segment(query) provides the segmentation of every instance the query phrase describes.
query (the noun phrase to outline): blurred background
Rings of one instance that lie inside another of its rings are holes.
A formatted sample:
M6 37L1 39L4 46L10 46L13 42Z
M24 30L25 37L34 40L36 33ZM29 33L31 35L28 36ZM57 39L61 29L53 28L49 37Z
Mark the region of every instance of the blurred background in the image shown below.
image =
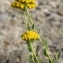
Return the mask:
M19 9L13 8L12 9L11 4L14 0L0 0L0 63L28 63L27 59L28 59L29 52L28 52L26 43L22 40L20 36L21 36L21 35L26 29L24 24L23 23L23 12ZM32 14L32 18L34 21L35 25L37 29L40 29L40 36L43 38L41 39L46 38L48 45L50 49L48 50L50 50L50 54L55 55L56 52L60 53L59 54L59 58L57 62L58 63L63 63L63 0L36 0L37 2L37 7L35 9L31 10L30 9L31 16ZM36 42L34 42L33 45L36 49L37 47L39 52L39 55L43 61L44 63L48 63L47 59L45 62L45 58L43 52L43 47L39 41Z

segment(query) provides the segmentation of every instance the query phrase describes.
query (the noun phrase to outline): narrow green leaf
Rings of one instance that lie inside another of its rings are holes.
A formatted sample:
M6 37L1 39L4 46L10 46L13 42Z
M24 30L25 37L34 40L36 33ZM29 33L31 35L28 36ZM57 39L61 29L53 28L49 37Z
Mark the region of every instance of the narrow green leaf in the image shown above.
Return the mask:
M46 39L44 39L43 42L45 46L45 47L48 51L48 45Z
M30 26L27 22L27 29L30 30Z
M56 53L55 57L55 61L57 61L59 57L58 53Z
M55 60L53 59L50 60L49 58L49 63L55 63Z
M33 23L32 26L33 31L35 27Z
M52 63L50 59L49 58L49 63Z
M44 54L47 58L47 55L48 57L46 49L44 49Z
M40 32L40 28L38 31L38 35Z
M42 63L43 63L41 59L38 57L39 62Z

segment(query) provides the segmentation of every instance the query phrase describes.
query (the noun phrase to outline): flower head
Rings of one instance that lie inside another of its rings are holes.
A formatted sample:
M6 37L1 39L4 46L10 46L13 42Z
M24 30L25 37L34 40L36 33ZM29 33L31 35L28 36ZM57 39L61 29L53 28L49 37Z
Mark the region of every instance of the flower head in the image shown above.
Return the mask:
M39 39L39 34L38 36L37 32L33 31L28 31L24 33L21 35L21 38L26 41L35 40Z
M12 3L11 6L17 8L22 9L22 10L26 8L27 7L29 9L31 9L36 7L36 2L33 0L14 0L16 1Z

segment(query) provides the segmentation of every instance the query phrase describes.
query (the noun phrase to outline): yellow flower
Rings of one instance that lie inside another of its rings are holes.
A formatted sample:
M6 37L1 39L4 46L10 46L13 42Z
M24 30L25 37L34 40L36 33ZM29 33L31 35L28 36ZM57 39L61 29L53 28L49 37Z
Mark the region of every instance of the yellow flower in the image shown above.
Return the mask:
M36 4L34 3L32 4L27 4L27 6L30 10L31 9L36 7Z
M25 5L24 4L20 4L20 8L23 9L25 8Z
M26 3L33 3L35 1L33 0L19 0L20 2L28 4Z
M19 2L19 0L15 0L15 2Z
M10 5L13 7L18 8L20 7L20 3L18 2L14 2Z
M21 38L26 41L35 40L39 39L39 34L38 36L37 32L33 31L28 31L24 33L21 35Z
M24 10L26 7L29 9L35 8L36 6L36 2L33 0L14 0L16 1L12 3L11 6L17 8Z

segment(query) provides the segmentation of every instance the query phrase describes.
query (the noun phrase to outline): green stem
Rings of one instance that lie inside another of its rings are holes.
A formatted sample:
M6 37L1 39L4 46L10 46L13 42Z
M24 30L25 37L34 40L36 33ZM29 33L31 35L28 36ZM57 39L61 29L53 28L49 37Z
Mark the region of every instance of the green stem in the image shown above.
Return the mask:
M39 39L42 44L43 44L44 48L46 51L47 56L51 62L52 63L53 63L53 61L45 45L42 41L41 38Z
M34 59L32 49L31 45L28 41L27 43L28 49L31 54L30 56L33 58L30 58L29 62L31 59L31 63L33 62L34 63Z
M48 52L49 51L44 47L46 47L44 43L43 43L41 38L39 38L40 42L43 44L44 48L45 49L46 49L46 52L47 56L51 62L52 63L53 63L53 60ZM27 11L28 16L31 24L33 25L34 24L32 20L29 12L28 9L26 9ZM37 32L36 28L34 26L34 30Z
M24 11L24 23L27 29L27 24L26 15L26 11Z
M30 42L27 42L28 43L28 48L30 52L32 52L32 55L33 57L32 57L32 60L34 62L34 57L36 59L36 63L40 63L38 58L35 53L31 43ZM28 9L26 9L26 11L24 12L24 16L26 16L28 14L29 19L31 24L32 23L33 24L31 17L28 11ZM24 21L27 29L27 22L25 22L25 19ZM28 13L26 14L26 13ZM27 12L26 11L27 11Z
M31 42L28 41L27 43L29 51L32 53L33 57L32 60L33 58L33 62L35 58L36 59L36 63L40 63L38 59L34 50Z
M29 11L26 7L26 11L29 18L31 24L33 24L33 22L30 15Z

